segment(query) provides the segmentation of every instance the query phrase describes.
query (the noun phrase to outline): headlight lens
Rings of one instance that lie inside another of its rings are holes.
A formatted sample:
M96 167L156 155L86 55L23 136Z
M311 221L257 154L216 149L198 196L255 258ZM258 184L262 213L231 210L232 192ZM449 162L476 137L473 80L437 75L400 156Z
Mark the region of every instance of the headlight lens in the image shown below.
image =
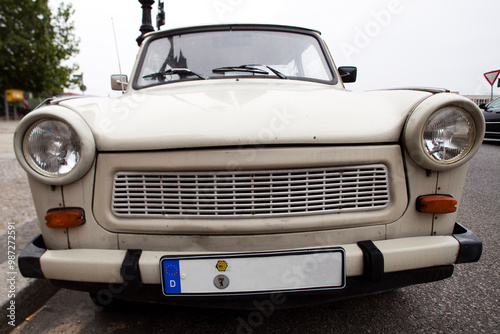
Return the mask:
M439 110L429 117L424 127L422 137L422 143L426 154L434 161L441 164L449 164L459 160L468 154L474 144L476 126L474 121L470 114L458 108L452 107L448 107Z
M27 161L32 167L40 173L49 176L55 177L62 176L72 171L78 164L81 158L81 148L80 139L74 129L64 122L56 120L43 120L36 123L27 130L24 141L24 150Z

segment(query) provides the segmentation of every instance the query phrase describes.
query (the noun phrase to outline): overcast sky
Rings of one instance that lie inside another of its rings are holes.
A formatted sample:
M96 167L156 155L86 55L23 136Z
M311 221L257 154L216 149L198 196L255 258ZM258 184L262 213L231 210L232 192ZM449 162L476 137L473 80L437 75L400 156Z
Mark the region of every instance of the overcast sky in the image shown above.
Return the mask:
M356 91L414 86L443 87L466 95L490 95L491 88L482 73L500 69L500 0L305 0L189 0L175 1L165 0L166 24L162 29L205 24L232 23L272 23L299 26L319 30L330 49L337 66L348 65L358 66L358 82L346 85ZM65 0L64 3L72 3L75 10L74 18L77 36L81 39L79 55L70 61L79 64L87 90L84 95L113 96L120 93L110 91L110 75L120 73L113 31L114 22L122 72L130 75L138 49L135 40L139 34L142 12L138 0ZM60 1L50 0L51 7L55 8ZM153 6L153 22L156 15L157 0ZM494 85L494 94L500 94L500 89Z

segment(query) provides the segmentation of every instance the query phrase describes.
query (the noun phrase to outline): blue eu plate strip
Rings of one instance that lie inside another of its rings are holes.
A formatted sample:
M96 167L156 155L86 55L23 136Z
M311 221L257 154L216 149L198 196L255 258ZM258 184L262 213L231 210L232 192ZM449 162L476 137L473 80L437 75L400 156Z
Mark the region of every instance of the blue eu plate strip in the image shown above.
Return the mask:
M179 264L179 260L162 260L163 266L164 288L165 293L181 293L180 270Z

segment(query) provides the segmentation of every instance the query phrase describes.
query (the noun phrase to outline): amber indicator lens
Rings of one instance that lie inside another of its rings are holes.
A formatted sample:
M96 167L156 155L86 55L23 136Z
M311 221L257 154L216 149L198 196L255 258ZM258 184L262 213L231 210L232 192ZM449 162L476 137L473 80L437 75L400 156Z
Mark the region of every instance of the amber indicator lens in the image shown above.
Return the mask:
M85 217L83 209L77 208L65 208L61 209L57 209L49 210L45 216L46 222L46 226L53 228L62 228L75 227L81 225L85 222Z
M425 213L431 213L438 214L451 213L456 211L456 207L457 201L452 197L448 195L428 195L426 196L420 196L417 200L417 211Z

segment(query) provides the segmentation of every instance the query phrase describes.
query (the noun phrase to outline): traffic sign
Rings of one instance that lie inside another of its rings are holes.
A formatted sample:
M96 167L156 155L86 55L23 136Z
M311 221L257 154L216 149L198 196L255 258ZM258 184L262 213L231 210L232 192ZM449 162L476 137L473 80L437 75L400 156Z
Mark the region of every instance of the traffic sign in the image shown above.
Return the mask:
M21 90L13 89L9 89L5 91L6 101L15 103L17 102L21 102L23 98L23 91Z
M493 86L500 73L500 70L495 70L497 71L493 71L485 73L484 74L484 75L486 79L490 84L492 86Z

